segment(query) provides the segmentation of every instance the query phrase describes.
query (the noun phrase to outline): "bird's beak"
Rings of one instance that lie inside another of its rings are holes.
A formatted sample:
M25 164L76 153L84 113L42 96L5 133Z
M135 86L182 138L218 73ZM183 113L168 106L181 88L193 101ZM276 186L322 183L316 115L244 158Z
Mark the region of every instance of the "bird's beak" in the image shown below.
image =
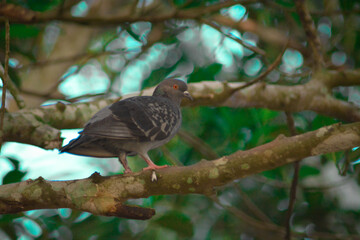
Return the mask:
M193 101L193 99L189 92L188 91L184 91L184 97L188 98L189 100Z

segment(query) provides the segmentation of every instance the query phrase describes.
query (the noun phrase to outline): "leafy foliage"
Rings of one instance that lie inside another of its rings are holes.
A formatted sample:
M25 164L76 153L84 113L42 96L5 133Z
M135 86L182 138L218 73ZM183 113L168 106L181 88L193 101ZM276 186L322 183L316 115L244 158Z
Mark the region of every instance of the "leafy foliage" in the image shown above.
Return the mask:
M243 219L240 213L222 207L231 206L259 220L247 198L276 225L283 226L286 217L289 199L289 189L293 174L293 166L283 166L236 182L232 185L218 189L217 197L224 206L220 207L206 196L153 196L143 200L133 200L136 204L155 208L158 214L155 218L146 222L97 216L71 210L67 216L56 210L41 210L18 215L0 215L0 239L14 239L24 237L28 239L227 239L252 239L265 229L256 229ZM226 42L229 38L215 29L212 36L205 36L200 23L194 23L195 19L187 21L170 21L164 24L164 35L160 42L147 44L148 30L146 26L137 31L127 23L111 30L97 28L87 46L85 57L71 56L68 67L74 64L82 66L93 60L96 71L110 77L110 87L102 94L119 95L129 83L130 89L138 90L155 85L166 76L179 76L192 83L205 80L234 81L245 81L256 78L277 56L283 47L247 31L241 32L241 38L266 52L266 56L262 57L238 44ZM335 153L301 161L298 194L292 222L293 231L303 234L321 232L346 235L359 234L360 211L358 194L360 189L359 167L356 163L360 157L360 149L354 149L344 153ZM241 150L249 149L271 141L281 134L290 135L284 113L267 109L234 109L223 107L184 108L182 130L200 139L202 145L207 151L222 156ZM327 7L308 0L315 25L326 24L331 30L331 37L322 36L321 40L328 59L327 63L336 69L356 68L360 67L359 26L351 24L358 16L346 13L356 7L356 1L339 1L339 6L327 13ZM36 25L11 24L11 48L14 59L25 59L30 66L35 68L41 65L42 48L55 45L58 35L51 35L64 29L60 26L48 23ZM299 16L293 10L295 2L284 0L272 1L259 1L255 4L246 5L247 17L264 26L290 32L290 36L304 40ZM169 152L154 150L149 155L159 163L166 164L171 155L185 165L190 165L207 156L180 137L176 137L165 147ZM287 63L292 59L283 59L282 64L264 79L267 83L293 85L308 81L309 59L300 49L298 53L305 59L299 66L290 69ZM294 114L297 133L308 132L338 122L338 120L311 112L302 112ZM51 1L33 0L29 1L10 1L31 10L46 12L58 8L63 1ZM6 158L14 167L2 178L3 184L18 182L24 179L27 172L20 170L21 159ZM189 10L208 7L218 1L185 1L177 0L170 3L180 8ZM21 64L11 68L10 76L20 87L26 81ZM251 77L245 70L245 66L252 68L250 60L258 57L263 65ZM349 88L340 87L333 92L338 99L348 100L351 96ZM340 66L330 57L337 52L345 53L346 59ZM123 65L114 67L109 59L120 54L124 59ZM39 226L41 232L37 235L23 223L29 218L33 226ZM142 169L140 161L134 161L135 169ZM1 30L0 44L4 45L4 30ZM219 29L229 34L231 29L224 26ZM85 101L90 96L84 95Z

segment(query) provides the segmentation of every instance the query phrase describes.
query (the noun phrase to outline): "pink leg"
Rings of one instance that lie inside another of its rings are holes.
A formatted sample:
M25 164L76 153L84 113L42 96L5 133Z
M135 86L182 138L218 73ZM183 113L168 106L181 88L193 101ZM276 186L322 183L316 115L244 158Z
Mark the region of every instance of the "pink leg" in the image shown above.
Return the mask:
M126 153L125 152L121 152L119 156L119 160L122 165L123 165L124 169L125 169L124 174L130 173L132 172L128 165L126 157Z
M142 169L144 170L142 171L147 170L152 170L165 168L170 166L167 165L159 166L153 163L147 154L143 154L145 155L140 155L146 162L148 165L148 167Z

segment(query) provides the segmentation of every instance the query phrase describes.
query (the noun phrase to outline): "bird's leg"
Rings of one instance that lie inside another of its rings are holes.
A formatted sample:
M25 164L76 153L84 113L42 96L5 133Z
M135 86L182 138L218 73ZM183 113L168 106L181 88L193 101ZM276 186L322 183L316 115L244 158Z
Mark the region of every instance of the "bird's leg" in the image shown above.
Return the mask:
M132 172L128 165L127 159L126 158L126 154L125 152L121 152L119 156L119 160L122 165L124 168L125 169L124 174L129 173L131 173Z
M147 154L139 154L146 162L148 165L148 167L142 169L144 170L142 171L146 170L150 170L148 169L152 170L164 168L168 167L168 165L166 165L160 166L153 163Z

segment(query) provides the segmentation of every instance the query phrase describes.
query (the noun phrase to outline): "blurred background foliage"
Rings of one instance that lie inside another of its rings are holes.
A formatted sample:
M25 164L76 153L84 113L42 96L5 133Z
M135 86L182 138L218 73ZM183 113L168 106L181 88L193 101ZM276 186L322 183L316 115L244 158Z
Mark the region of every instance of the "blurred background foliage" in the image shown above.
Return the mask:
M38 24L11 24L11 53L9 75L22 94L28 107L51 104L59 100L71 102L90 101L95 98L118 96L153 86L166 77L175 76L190 83L207 80L247 82L255 78L271 64L281 52L286 42L277 44L253 32L241 31L220 25L210 26L197 19L189 20L171 20L155 23L145 21L124 23L119 25L79 25L64 22L60 19ZM265 229L255 225L244 216L281 226L285 225L293 167L289 165L239 180L219 189L216 200L201 195L185 195L157 196L130 201L135 204L155 208L157 213L153 220L143 221L94 216L90 214L67 209L30 211L22 214L0 216L0 239L242 239L272 239ZM306 239L300 234L313 234L313 239L350 239L343 236L360 234L360 183L358 162L360 150L354 149L349 151L304 159L300 166L298 194L291 220L292 230L297 233L297 239ZM191 165L203 159L211 159L240 150L246 150L273 140L280 134L290 135L284 113L265 109L234 109L222 107L196 107L183 109L182 132L167 145L150 153L150 157L160 164ZM307 82L310 76L312 59L305 45L306 40L293 0L235 1L216 12L237 22L252 19L257 25L276 29L301 43L299 49L287 48L282 57L280 65L263 80L271 84L295 85ZM73 156L18 143L7 143L2 147L0 163L0 175L3 184L21 181L42 176L47 179L59 180L87 177L96 170L103 175L119 174L122 170L116 159L96 159ZM320 37L327 68L339 70L359 68L360 48L360 2L347 0L306 1ZM67 10L72 17L95 17L107 11L116 14L122 8L150 9L146 14L150 18L170 6L189 10L219 4L216 0L199 1L171 0L106 1L90 0L73 1L53 0L8 0L7 2L47 14L70 4ZM339 121L308 111L293 114L298 133L304 133ZM338 98L360 105L360 86L335 88L334 95ZM145 166L139 158L135 157L130 160L130 166L138 172ZM77 135L77 130L63 130L64 144ZM16 104L8 93L7 108L11 111L17 111ZM262 55L243 46L238 40L267 54ZM0 29L0 47L5 45L4 28ZM4 60L4 49L0 48L0 56Z

